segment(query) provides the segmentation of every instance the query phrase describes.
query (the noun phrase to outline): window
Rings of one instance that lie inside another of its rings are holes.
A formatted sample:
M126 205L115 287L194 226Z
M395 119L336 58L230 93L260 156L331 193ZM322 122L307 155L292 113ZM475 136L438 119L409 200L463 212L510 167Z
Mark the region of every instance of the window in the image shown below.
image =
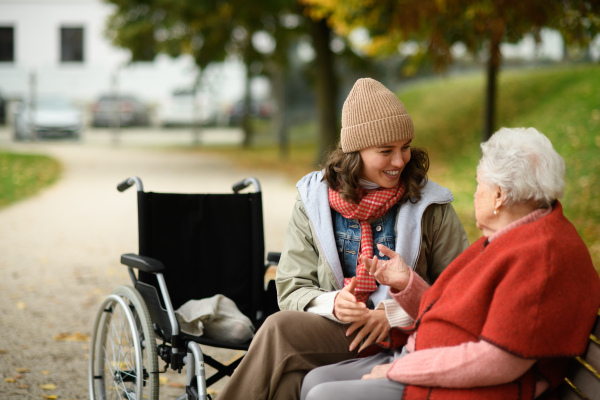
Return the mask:
M0 26L0 62L14 62L14 28L6 26Z
M83 36L83 27L61 27L61 55L60 62L84 62Z

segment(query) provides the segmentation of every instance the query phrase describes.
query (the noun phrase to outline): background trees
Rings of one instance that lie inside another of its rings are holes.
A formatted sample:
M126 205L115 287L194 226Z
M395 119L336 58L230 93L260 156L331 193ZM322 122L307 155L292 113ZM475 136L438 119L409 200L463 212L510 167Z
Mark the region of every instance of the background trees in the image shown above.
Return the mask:
M132 55L132 61L146 61L154 59L157 53L163 53L174 57L184 54L191 54L201 72L209 63L223 61L228 57L236 57L242 60L246 66L248 86L254 70L261 69L257 64L262 64L274 52L275 48L254 46L252 42L259 33L269 38L278 33L278 22L273 16L275 10L291 2L287 0L267 0L259 2L229 1L113 0L107 0L116 6L114 14L110 18L107 25L107 32L115 45L129 49ZM251 140L252 132L246 113L241 121L246 134L244 142L247 146ZM249 90L244 99L246 110L250 107Z
M600 2L589 0L567 0L555 1L533 0L361 0L300 0L314 10L328 16L328 21L339 35L348 35L357 28L367 28L370 40L363 50L372 57L397 53L399 44L410 41L420 46L415 61L430 60L438 71L453 61L451 47L458 43L464 44L469 51L484 58L487 71L486 102L482 140L486 140L494 131L494 115L498 72L501 64L500 43L516 43L529 33L539 42L541 28L546 27L559 29L567 43L585 46L600 30Z
M277 116L282 146L285 145L286 129L284 90L286 70L289 64L289 51L293 43L303 37L310 37L315 53L314 86L317 96L321 151L336 140L338 130L336 106L338 92L334 70L333 53L330 48L331 30L323 19L306 18L304 6L294 0L265 0L258 2L249 2L240 0L184 1L152 0L107 0L117 7L107 26L107 32L115 45L129 49L132 54L132 61L151 60L159 53L175 56L185 53L191 54L200 70L212 62L222 61L229 57L237 57L246 64L248 85L251 77L257 74L267 74L271 79L281 115ZM245 146L251 142L252 130L246 114L242 122L245 134ZM250 94L248 86L244 102L247 111L250 106ZM257 42L261 38L273 44L261 47Z
M530 33L539 42L541 29L547 27L559 29L567 43L585 46L600 30L600 2L589 0L433 0L271 0L252 2L241 0L181 1L161 0L106 0L117 6L106 29L115 44L131 50L133 61L152 59L158 52L175 56L185 53L192 55L201 71L211 62L223 61L228 57L237 57L246 64L248 78L262 73L270 77L280 113L276 118L282 152L285 152L287 126L285 96L291 64L290 50L301 40L310 39L315 55L309 73L315 95L319 134L318 154L337 141L338 134L340 77L338 60L343 60L346 66L361 58L364 66L368 59L397 56L400 44L411 43L417 48L404 72L413 73L428 63L438 72L453 62L452 47L461 43L472 54L484 61L486 71L485 110L482 139L487 139L494 130L497 77L501 64L500 44L517 42ZM367 32L368 39L364 46L350 45L350 38L357 28ZM246 115L242 122L246 134L244 143L248 146L252 137L252 130ZM331 44L333 39L344 41L343 51L333 52ZM251 96L246 89L245 104L249 110ZM258 37L271 44L260 47Z

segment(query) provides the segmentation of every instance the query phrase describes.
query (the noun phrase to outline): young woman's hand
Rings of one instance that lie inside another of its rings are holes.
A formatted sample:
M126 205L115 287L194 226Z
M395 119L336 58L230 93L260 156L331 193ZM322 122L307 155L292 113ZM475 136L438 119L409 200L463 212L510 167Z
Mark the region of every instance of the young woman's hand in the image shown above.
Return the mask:
M346 332L346 336L349 336L358 329L360 329L350 345L349 350L352 351L365 339L358 351L360 351L372 344L383 341L388 337L391 327L386 315L385 310L368 310L368 318L353 323Z
M334 308L333 312L335 317L342 322L353 323L363 320L368 317L368 309L364 303L357 301L354 293L357 283L356 277L353 277L350 283L343 288L336 296L334 303Z
M352 324L346 332L346 336L352 335L356 330L360 329L349 348L352 352L365 338L365 341L359 350L364 348L373 343L385 340L387 338L390 327L387 317L384 310L369 310L363 302L358 302L354 294L357 283L356 277L353 277L350 283L341 290L336 297L334 303L334 314L338 320Z
M410 277L410 268L405 262L399 254L392 250L381 244L376 245L381 253L390 258L389 260L379 260L376 255L372 260L363 256L362 259L368 272L381 284L389 286L397 290L403 290L408 284Z

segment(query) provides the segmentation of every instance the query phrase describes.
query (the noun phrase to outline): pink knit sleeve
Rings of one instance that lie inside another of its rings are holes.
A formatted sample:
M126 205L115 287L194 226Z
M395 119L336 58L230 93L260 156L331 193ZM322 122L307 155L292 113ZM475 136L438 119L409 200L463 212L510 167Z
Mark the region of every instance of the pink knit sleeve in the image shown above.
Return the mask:
M521 358L505 351L485 341L463 343L457 346L418 350L408 354L394 362L387 374L388 379L412 385L445 387L450 388L465 388L481 386L489 386L511 382L518 378L533 366L536 360Z
M406 287L401 291L390 288L390 294L400 305L404 309L408 315L414 319L417 317L418 313L421 296L429 287L429 286L418 274L411 270L409 281Z

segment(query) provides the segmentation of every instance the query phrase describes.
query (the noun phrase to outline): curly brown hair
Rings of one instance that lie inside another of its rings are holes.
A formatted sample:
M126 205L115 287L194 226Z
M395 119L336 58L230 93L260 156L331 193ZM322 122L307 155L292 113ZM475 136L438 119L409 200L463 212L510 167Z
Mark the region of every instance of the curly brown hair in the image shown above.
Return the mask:
M331 188L339 192L342 199L356 204L360 201L357 189L359 186L360 173L363 165L359 152L344 153L339 145L327 155L322 166L324 173L323 181ZM411 158L404 168L401 174L401 178L406 184L406 191L398 203L402 204L409 200L414 203L418 202L421 198L421 189L428 182L427 174L429 167L429 157L427 151L423 148L415 147L411 147Z

